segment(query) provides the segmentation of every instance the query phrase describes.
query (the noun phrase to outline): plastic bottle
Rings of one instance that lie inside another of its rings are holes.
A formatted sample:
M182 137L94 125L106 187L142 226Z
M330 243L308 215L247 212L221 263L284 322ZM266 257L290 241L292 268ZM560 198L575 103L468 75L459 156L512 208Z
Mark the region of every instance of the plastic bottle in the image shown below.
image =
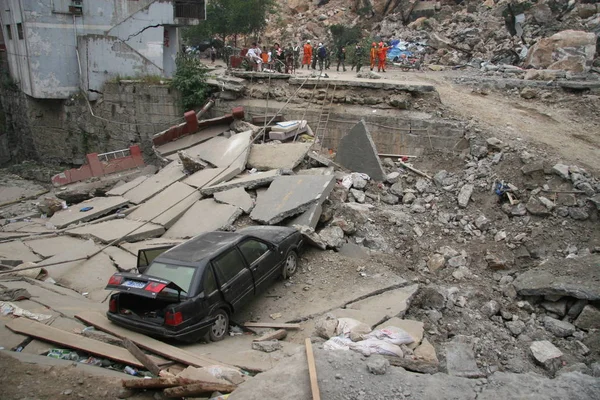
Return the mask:
M138 374L137 370L129 366L127 366L124 368L124 372L130 375L135 376Z

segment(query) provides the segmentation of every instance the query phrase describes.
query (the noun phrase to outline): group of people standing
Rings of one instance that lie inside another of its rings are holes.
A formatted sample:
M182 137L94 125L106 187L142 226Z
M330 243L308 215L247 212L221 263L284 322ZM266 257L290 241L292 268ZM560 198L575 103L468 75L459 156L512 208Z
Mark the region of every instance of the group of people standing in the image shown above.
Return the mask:
M293 46L290 42L287 48L283 48L276 42L271 50L265 56L257 43L252 43L252 47L248 51L246 55L249 59L257 65L257 69L261 70L264 63L274 63L276 69L285 69L285 73L289 73L299 67L316 70L318 65L320 71L329 69L331 63L329 51L323 43L319 43L315 46L309 39L303 46ZM370 67L372 72L376 64L379 72L385 72L385 64L387 53L390 48L383 42L378 43L373 42L370 52ZM354 55L352 60L351 69L359 72L365 60L365 53L360 43L356 43L354 51ZM346 46L341 46L336 50L337 70L339 72L341 66L343 71L346 71ZM299 56L302 50L302 57Z

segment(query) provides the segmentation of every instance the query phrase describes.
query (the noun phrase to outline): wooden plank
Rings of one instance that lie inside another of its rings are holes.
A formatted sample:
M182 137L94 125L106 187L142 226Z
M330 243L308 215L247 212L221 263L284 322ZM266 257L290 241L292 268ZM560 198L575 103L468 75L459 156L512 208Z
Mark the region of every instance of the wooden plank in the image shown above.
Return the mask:
M213 382L198 382L193 384L165 389L163 393L167 397L171 398L192 397L216 391L224 393L229 393L235 390L237 386L230 384L219 383Z
M258 342L272 340L279 340L284 339L287 335L287 331L283 329L280 329L273 332L271 332L267 333L260 337L253 340L254 342Z
M298 330L301 328L299 324L288 323L284 323L252 322L247 322L243 324L245 327L254 328L264 328L283 329Z
M188 379L175 377L169 377L167 378L141 379L125 380L122 381L122 386L129 389L161 389L180 386L185 385L196 383L196 381Z
M100 330L109 333L122 339L127 338L141 348L148 350L165 358L179 362L185 365L189 365L197 367L204 367L214 365L221 365L236 368L236 367L214 360L194 354L190 353L147 336L118 326L109 321L104 315L96 312L83 312L74 316L89 325L91 325Z
M125 338L122 342L124 347L138 360L144 365L146 369L156 376L160 376L161 369L151 360L149 356L145 354L130 340Z
M320 400L320 394L317 377L316 366L310 338L306 338L305 342L307 357L311 387L312 397L313 400Z
M86 352L93 355L113 360L123 364L142 368L145 366L129 353L126 349L91 339L55 328L24 318L17 318L5 325L12 331L53 343L57 344L60 346Z

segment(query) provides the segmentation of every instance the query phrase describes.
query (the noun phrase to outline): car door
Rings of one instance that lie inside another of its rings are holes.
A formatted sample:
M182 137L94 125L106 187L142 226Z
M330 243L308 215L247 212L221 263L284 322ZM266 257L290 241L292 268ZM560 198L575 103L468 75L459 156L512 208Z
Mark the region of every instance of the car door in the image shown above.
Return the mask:
M252 274L237 247L231 248L212 261L214 269L221 292L225 300L232 305L234 309L246 303L255 293L255 287Z
M265 242L255 238L248 238L239 244L238 246L247 263L249 265L254 277L256 288L256 293L262 292L269 284L271 279L279 272L278 263L279 258L273 247Z

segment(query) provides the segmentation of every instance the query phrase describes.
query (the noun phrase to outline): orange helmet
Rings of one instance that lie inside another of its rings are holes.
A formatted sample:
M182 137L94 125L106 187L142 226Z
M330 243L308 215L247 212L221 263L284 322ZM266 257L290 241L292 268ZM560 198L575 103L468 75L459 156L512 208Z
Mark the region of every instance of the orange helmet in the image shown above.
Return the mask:
M384 47L384 42L380 42L379 45L380 47Z
M376 46L378 45L374 42L373 41L372 46Z

